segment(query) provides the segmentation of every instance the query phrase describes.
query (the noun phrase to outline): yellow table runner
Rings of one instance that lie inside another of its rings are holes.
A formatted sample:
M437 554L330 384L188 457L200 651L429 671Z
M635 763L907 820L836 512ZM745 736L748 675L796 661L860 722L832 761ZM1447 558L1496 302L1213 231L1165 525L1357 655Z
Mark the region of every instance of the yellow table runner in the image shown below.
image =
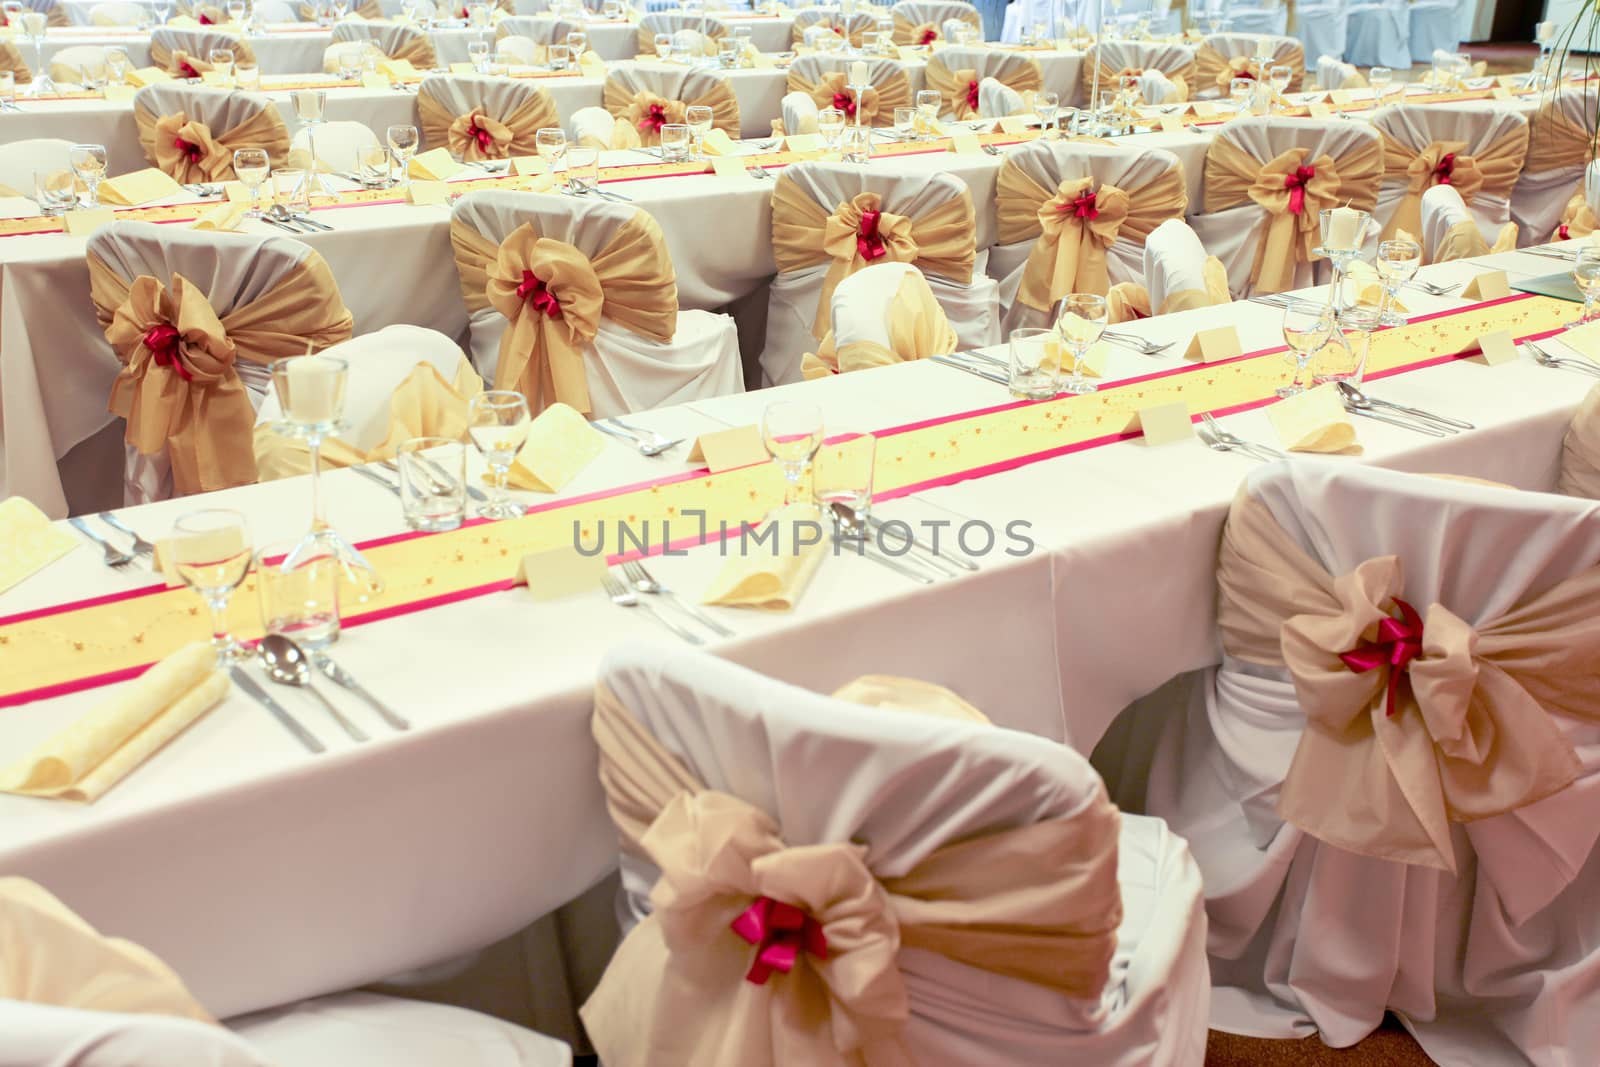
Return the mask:
M475 524L437 535L401 535L363 549L387 584L364 613L346 620L352 626L506 588L522 555L571 544L575 529L589 547L600 530L610 533L605 552L616 553L615 525L624 522L655 544L699 541L702 530L684 512L702 510L714 538L721 522L736 532L742 522L756 522L781 500L782 480L775 466L763 464L713 475L695 474L542 505L520 520ZM1017 402L879 432L875 484L882 499L1006 470L1136 434L1133 421L1139 408L1184 400L1192 415L1264 404L1292 377L1292 365L1279 349L1103 386L1097 393L1033 403ZM0 619L0 706L126 678L184 645L209 637L207 613L197 595L185 589L157 590ZM1478 336L1504 328L1520 339L1555 331L1571 316L1571 304L1545 297L1517 296L1421 320L1374 335L1368 362L1371 374L1429 365L1475 351ZM233 596L230 626L243 639L261 634L252 578Z

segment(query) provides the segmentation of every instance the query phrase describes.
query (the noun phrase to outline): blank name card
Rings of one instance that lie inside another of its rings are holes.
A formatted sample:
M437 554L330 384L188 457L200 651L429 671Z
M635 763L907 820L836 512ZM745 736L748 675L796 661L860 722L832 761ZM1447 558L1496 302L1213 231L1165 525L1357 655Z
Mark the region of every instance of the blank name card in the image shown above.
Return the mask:
M751 424L705 434L696 439L687 458L689 462L704 462L711 474L765 462L769 458L758 426Z

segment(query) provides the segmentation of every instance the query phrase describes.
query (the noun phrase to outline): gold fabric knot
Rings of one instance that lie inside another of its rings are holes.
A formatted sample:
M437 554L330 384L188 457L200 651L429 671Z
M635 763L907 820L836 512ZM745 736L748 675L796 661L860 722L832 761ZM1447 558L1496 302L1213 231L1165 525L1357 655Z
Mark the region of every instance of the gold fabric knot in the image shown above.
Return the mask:
M231 151L223 151L206 124L189 120L183 112L158 118L155 128L154 146L157 166L180 183L206 182L231 179L233 175Z
M1216 76L1215 81L1218 87L1225 91L1231 90L1231 82L1236 78L1246 78L1250 80L1257 80L1253 67L1254 61L1251 57L1239 56L1228 59L1225 66Z
M539 236L532 225L524 223L502 242L494 262L487 266L486 298L509 322L502 336L496 381L517 383L541 409L558 400L586 414L591 410L582 347L592 341L598 329L605 295L591 261L572 245Z
M843 72L825 72L811 93L819 108L834 107L844 112L848 123L855 123L858 118L861 125L877 125L880 114L879 92L875 87L868 86L861 93L858 101L856 89L848 84L848 75Z
M666 99L648 91L642 90L636 93L621 118L637 131L641 142L645 146L660 145L660 128L667 124L685 124L686 106L682 101Z
M1095 189L1092 177L1060 181L1055 195L1040 205L1037 215L1042 235L1033 244L1017 298L1031 308L1048 312L1062 296L1072 292L1106 294L1110 286L1106 257L1130 211L1130 197L1125 191L1107 184Z
M1293 281L1295 264L1311 261L1320 226L1320 210L1338 206L1340 183L1333 159L1326 154L1308 162L1308 149L1293 147L1262 166L1247 195L1270 215L1266 238L1258 246L1250 277L1251 283L1267 293L1287 289Z
M458 155L464 161L505 158L513 138L513 131L509 126L489 116L480 108L475 108L468 113L460 116L451 123L448 132L448 147L453 155Z

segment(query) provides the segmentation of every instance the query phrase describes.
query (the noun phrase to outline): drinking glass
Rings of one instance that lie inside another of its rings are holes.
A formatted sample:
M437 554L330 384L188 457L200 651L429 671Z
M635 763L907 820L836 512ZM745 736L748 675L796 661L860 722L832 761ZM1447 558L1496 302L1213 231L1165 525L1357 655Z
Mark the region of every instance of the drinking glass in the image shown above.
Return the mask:
M508 519L520 517L526 511L507 494L507 479L510 467L525 440L531 420L526 401L519 392L508 390L488 390L474 397L469 404L469 434L488 462L493 478L494 495L478 509L479 516L490 519Z
M69 150L69 162L73 172L79 180L83 182L88 191L88 207L95 207L99 204L97 191L99 183L105 178L107 166L107 151L105 145L93 144L74 144Z
M897 140L904 141L913 139L916 135L917 118L918 112L914 107L896 107L894 111L894 131Z
M1243 113L1247 108L1250 95L1254 85L1254 79L1244 78L1233 78L1230 83L1230 99L1235 111Z
M1406 325L1407 319L1392 309L1400 287L1414 276L1420 265L1422 253L1421 245L1411 240L1390 240L1379 243L1375 263L1382 285L1383 295L1378 324L1393 326Z
M894 25L892 18L878 18L875 27L880 44L885 54L895 54L893 41Z
M860 50L862 54L875 54L880 51L878 34L874 31L865 31L860 34L861 45Z
M50 216L60 214L74 207L77 201L75 176L70 168L40 169L34 172L35 188L35 200L42 215Z
M344 20L348 14L350 9L350 0L332 0L331 6L334 19L338 21Z
M623 10L623 6L620 0L604 0L602 7L602 14L605 19L609 21L617 21L621 19Z
M336 50L336 59L339 68L338 73L340 80L355 80L361 72L364 50L360 44L348 44Z
M599 149L574 146L569 148L566 153L567 165L567 183L568 189L581 195L595 191L598 184L598 172Z
M291 102L297 117L306 126L308 151L310 158L310 170L315 174L317 156L314 138L315 130L324 120L326 97L326 90L314 89L300 89L291 92Z
M778 401L767 406L762 417L762 436L767 452L779 464L785 479L785 507L802 499L802 483L807 469L822 443L824 435L822 413L817 405L802 401Z
M841 109L830 107L819 110L817 117L817 127L826 147L831 150L837 150L846 122L846 113Z
M29 94L38 97L56 92L56 86L48 73L42 50L48 31L48 21L45 13L34 11L25 11L21 17L22 28L34 47L34 68L38 73L34 79Z
M256 556L256 583L264 632L288 636L303 648L319 649L328 647L336 641L340 632L338 592L343 570L337 555L326 546L318 545L307 548L296 543L284 542L261 547Z
M1373 92L1375 103L1381 106L1384 98L1388 93L1393 81L1393 71L1388 67L1375 66L1370 69L1368 75L1368 84Z
M546 50L546 64L551 71L566 71L569 67L569 50L565 44L550 44Z
M466 446L463 442L440 437L419 437L407 440L399 446L396 456L403 513L407 523L412 529L434 532L458 528L464 520L466 505Z
M567 150L567 141L563 130L558 127L548 127L537 130L535 144L537 155L547 163L553 173Z
M492 30L492 9L488 4L476 3L468 6L468 22L470 27L483 31Z
M1371 335L1380 323L1380 310L1367 305L1357 305L1345 309L1337 315L1337 332L1330 335L1330 344L1325 346L1312 370L1314 383L1321 384L1332 381L1344 381L1359 386L1364 376L1365 366L1370 350ZM1352 333L1357 338L1353 345L1351 340Z
M401 185L406 186L410 185L409 163L418 146L418 132L415 126L407 125L394 125L387 128L386 135L387 144L399 169Z
M688 159L690 135L688 126L683 124L665 124L660 128L659 135L663 161L684 161Z
M250 652L230 635L227 617L228 604L234 590L248 574L253 557L247 525L243 515L232 509L211 508L185 513L174 522L171 540L174 566L183 582L201 595L210 610L212 635L211 642L221 666L249 659Z
M86 89L93 92L103 92L109 79L106 64L102 61L91 61L79 65L79 83Z
M693 145L693 157L697 159L706 159L703 146L704 139L712 128L713 112L711 107L703 105L694 105L687 108L685 114Z
M1126 112L1131 112L1139 103L1141 99L1141 92L1138 75L1119 75L1118 80L1118 106Z
M654 46L658 60L665 62L669 60L672 54L673 40L670 34L655 34L654 39Z
M1062 343L1060 335L1054 329L1040 328L1021 328L1011 331L1009 338L1010 359L1009 368L1009 387L1012 395L1016 398L1038 400L1051 398L1057 395Z
M391 178L391 168L389 151L385 145L366 145L358 150L359 175L362 186L367 189L388 188Z
M1304 380L1311 356L1327 344L1335 327L1335 311L1327 304L1290 299L1285 302L1282 331L1295 363L1295 376L1290 385L1276 389L1278 397L1288 397L1302 393L1307 389Z
M1059 95L1053 91L1043 90L1035 93L1034 102L1034 110L1041 120L1041 131L1046 132L1055 127L1059 106Z
M565 40L565 45L571 60L574 65L580 64L582 55L587 50L588 40L586 32L578 31L570 31Z
M272 171L272 179L274 183L275 201L283 204L291 214L299 214L308 213L310 209L310 198L308 172L297 168L285 168Z
M1278 64L1268 67L1268 79L1275 92L1280 95L1287 91L1292 80L1293 70L1289 65Z
M869 518L873 491L875 459L875 438L869 434L847 434L820 445L813 460L812 497L824 511L829 511L832 504L838 503L850 507L864 526Z
M8 70L0 72L0 110L9 110L15 106L16 85L14 72Z
M234 58L234 52L230 49L211 49L208 56L211 67L218 75L220 82L225 85L230 83Z
M241 0L229 0L225 7L225 11L229 22L243 28L246 19L247 5Z
M1083 360L1089 350L1100 337L1107 323L1108 309L1105 297L1093 294L1074 293L1067 296L1060 302L1056 330L1073 357L1073 372L1059 387L1065 392L1080 394L1096 391L1097 385L1083 375Z
M467 46L467 53L469 61L477 72L483 74L488 65L491 51L489 42L481 40L471 40Z
M236 178L250 191L250 207L246 217L253 219L259 219L264 216L260 206L260 187L266 180L270 171L269 156L267 150L256 148L240 148L233 153L233 167Z
M914 98L918 117L918 133L920 139L932 139L935 135L939 115L942 105L942 95L936 90L919 90Z
M131 65L128 55L122 48L111 48L106 50L106 62L109 75L119 84L124 84Z
M1584 299L1582 317L1570 326L1579 326L1595 321L1596 314L1595 305L1600 296L1600 248L1587 244L1578 250L1573 269L1573 276L1578 289L1582 292Z
M152 0L151 7L154 14L157 25L165 25L169 18L172 7L171 0Z
M840 140L843 162L864 164L870 161L872 150L872 127L857 125L848 125L842 130Z
M741 65L743 53L743 44L737 39L724 38L718 42L718 58L720 66L724 69L736 69Z
M235 83L238 89L248 92L256 92L260 90L260 69L258 65L237 63L234 69Z

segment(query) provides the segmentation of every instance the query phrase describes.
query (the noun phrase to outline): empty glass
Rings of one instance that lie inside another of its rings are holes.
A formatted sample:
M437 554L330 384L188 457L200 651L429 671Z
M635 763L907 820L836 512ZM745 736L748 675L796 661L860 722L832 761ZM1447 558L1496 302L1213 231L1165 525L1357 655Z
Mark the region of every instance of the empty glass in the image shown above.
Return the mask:
M348 81L356 79L361 72L364 50L360 44L351 44L338 48L335 53L339 79Z
M842 131L840 141L843 162L863 164L869 162L872 152L872 127L857 125L848 125Z
M235 85L238 89L248 92L255 92L260 90L260 70L258 65L253 64L236 63L234 70Z
M1399 288L1414 276L1420 265L1422 250L1417 242L1410 240L1390 240L1379 243L1375 264L1382 284L1383 295L1378 323L1391 326L1406 325L1407 319L1393 309Z
M569 48L563 44L550 44L546 50L546 62L550 71L566 71L569 67Z
M654 39L654 45L657 57L661 62L669 61L672 52L673 40L670 34L655 34Z
M1327 344L1335 327L1334 309L1327 304L1289 299L1285 301L1282 332L1295 366L1295 375L1291 383L1276 390L1278 396L1287 397L1303 393L1307 388L1305 381L1307 367L1312 356Z
M16 85L14 71L0 71L0 110L9 110L15 107Z
M304 648L325 648L336 641L340 632L338 590L343 571L340 559L332 550L320 544L308 546L285 542L262 547L256 557L256 583L264 632L287 636Z
M399 171L401 184L406 187L410 185L409 163L418 148L418 132L415 126L407 125L395 125L387 128L386 135L387 143Z
M1054 128L1059 107L1059 95L1053 91L1043 90L1036 93L1034 99L1034 110L1041 120L1041 129L1046 132Z
M217 75L220 82L225 85L230 84L234 59L234 52L230 49L213 49L209 51L208 59L212 69Z
M621 0L604 0L602 7L602 14L605 19L609 21L617 21L621 19L623 14L623 5Z
M69 162L74 174L88 189L88 207L98 207L98 185L106 177L107 161L107 151L105 145L93 144L75 144L69 150Z
M917 119L918 111L913 107L896 107L893 116L895 137L899 140L904 141L913 139L916 135Z
M75 174L68 168L38 170L34 171L35 191L35 200L42 215L51 216L60 214L76 206L77 199Z
M1293 70L1289 65L1278 64L1268 67L1268 79L1275 92L1281 95L1287 91L1292 80Z
M174 524L170 541L175 569L185 584L200 594L209 608L211 619L211 643L221 665L247 660L251 653L231 636L227 615L228 604L232 594L248 573L253 559L247 525L243 515L231 509L202 509L182 515Z
M1067 296L1059 303L1056 329L1064 344L1073 357L1073 367L1070 375L1059 387L1066 392L1080 394L1096 391L1097 385L1083 376L1083 361L1089 350L1100 337L1107 323L1108 307L1104 296L1092 294L1074 293Z
M406 522L413 529L430 532L455 529L464 522L466 503L466 446L463 442L440 437L418 437L403 442L396 453L402 508Z
M1584 296L1583 315L1570 326L1584 325L1594 321L1596 316L1595 305L1600 296L1600 248L1587 244L1578 250L1572 272L1577 287Z
M124 84L128 73L132 67L127 53L122 48L108 48L106 52L106 62L109 75L119 84Z
M243 27L246 18L247 6L242 0L229 0L225 8L228 20L235 25Z
M686 109L685 116L693 144L693 158L705 159L703 141L712 128L713 112L711 107L703 105L693 105Z
M467 49L468 59L475 71L481 74L485 72L489 62L491 50L489 42L482 40L473 40L468 42Z
M1052 398L1057 394L1062 342L1059 334L1054 329L1020 328L1012 331L1009 337L1010 358L1009 371L1009 388L1014 397L1037 400Z
M1375 102L1381 106L1393 83L1393 71L1386 67L1372 67L1369 71L1367 81L1374 95Z
M391 179L391 168L389 151L385 145L367 145L360 148L357 155L359 168L358 172L362 186L369 189L389 187Z
M841 435L819 446L813 462L812 481L812 497L825 511L835 502L847 506L865 523L870 514L873 490L875 461L875 438L869 434Z
M846 113L841 109L830 107L819 110L817 117L817 127L826 147L831 150L837 150L840 146L840 139L846 124Z
M763 441L769 455L779 464L785 479L785 506L802 500L802 484L806 471L822 442L824 435L822 413L817 405L802 401L780 401L767 405L762 418Z
M536 134L535 145L537 155L546 162L552 171L556 169L567 149L566 137L563 130L558 127L539 128Z
M917 115L918 134L920 139L930 139L936 134L938 118L942 105L942 95L936 90L919 90L916 95L915 100Z
M250 194L249 209L246 217L259 220L263 215L260 205L260 188L267 178L270 171L269 155L266 150L257 148L240 148L233 153L233 167L236 178L246 187Z
M718 57L719 65L724 69L736 69L742 65L743 51L743 44L737 39L724 38L718 42Z
M469 432L475 444L485 457L492 473L494 494L477 512L482 517L492 519L507 519L520 517L526 510L510 498L507 492L507 481L509 470L525 440L531 420L525 398L518 392L510 390L488 390L472 398L469 404Z
M570 31L565 40L565 45L571 60L575 65L581 63L581 58L588 46L587 33L580 31Z
M1235 111L1242 112L1247 109L1249 100L1254 84L1254 79L1246 78L1233 78L1230 83L1230 100Z
M272 173L276 202L282 204L292 214L301 214L308 213L310 209L308 171L296 168L278 169Z
M664 124L659 130L660 144L663 161L683 161L688 160L690 136L689 126L682 124Z
M574 146L568 148L566 153L567 167L566 171L568 190L581 195L592 192L598 187L598 168L599 150L594 148Z

